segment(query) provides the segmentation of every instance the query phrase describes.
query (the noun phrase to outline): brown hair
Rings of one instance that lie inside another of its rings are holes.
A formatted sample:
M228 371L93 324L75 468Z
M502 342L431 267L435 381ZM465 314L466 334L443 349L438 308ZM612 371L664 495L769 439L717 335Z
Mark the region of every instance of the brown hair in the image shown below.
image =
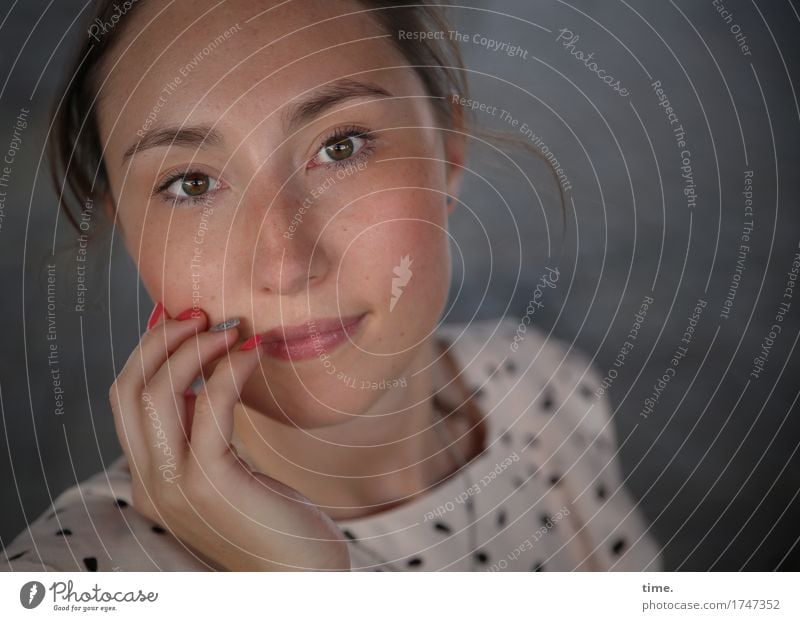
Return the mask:
M88 36L75 57L66 76L62 97L55 100L52 111L53 127L47 138L47 153L52 180L59 198L59 205L74 228L80 230L72 202L76 202L79 215L86 203L110 194L109 182L102 155L103 151L97 119L97 82L102 60L118 40L124 25L119 25L98 37ZM464 97L469 96L463 61L458 43L447 37L437 40L414 40L391 36L391 40L418 74L430 95L439 121L446 127L454 127L450 95L454 93ZM440 2L434 5L427 0L357 0L367 8L387 33L435 31L446 31L450 29ZM87 23L116 23L130 18L130 13L146 0L125 3L126 14L119 16L119 0L96 0ZM555 171L542 153L527 143L501 134L482 132L488 137L521 146L544 160L555 177ZM560 187L562 208L564 204L563 191Z

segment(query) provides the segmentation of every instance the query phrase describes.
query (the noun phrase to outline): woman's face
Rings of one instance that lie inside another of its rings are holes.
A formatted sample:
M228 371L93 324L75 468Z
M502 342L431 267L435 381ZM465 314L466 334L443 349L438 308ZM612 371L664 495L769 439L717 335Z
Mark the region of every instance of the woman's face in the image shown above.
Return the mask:
M460 161L462 145L440 130L422 83L368 13L336 17L365 9L356 1L255 2L250 0L207 1L172 3L144 2L115 26L126 30L103 65L109 79L102 87L98 112L107 168L122 235L152 299L162 301L171 316L191 307L203 309L212 324L238 316L242 339L277 328L365 314L356 331L332 350L318 333L311 357L289 360L268 354L245 388L245 403L281 420L283 410L300 426L328 425L365 410L389 388L373 386L383 380L409 381L402 375L429 338L446 303L450 274L446 195L456 190L457 174L446 161Z

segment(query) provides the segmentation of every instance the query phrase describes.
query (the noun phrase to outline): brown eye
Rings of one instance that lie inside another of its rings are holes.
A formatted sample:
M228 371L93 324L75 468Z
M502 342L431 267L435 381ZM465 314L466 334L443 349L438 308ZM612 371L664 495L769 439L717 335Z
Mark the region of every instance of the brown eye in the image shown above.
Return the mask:
M326 146L325 151L329 158L334 161L339 161L347 159L352 156L355 150L355 146L351 137L348 137Z
M347 166L353 161L370 152L370 143L375 139L366 129L352 127L337 131L335 135L330 136L321 143L315 156L308 164L308 168L324 165L337 166Z
M186 201L204 200L208 197L211 197L218 189L220 182L213 177L202 172L189 170L173 176L161 186L159 191L167 200L179 203Z
M208 191L210 184L208 175L200 174L191 174L193 175L183 177L181 184L181 189L186 195L195 197L199 196Z

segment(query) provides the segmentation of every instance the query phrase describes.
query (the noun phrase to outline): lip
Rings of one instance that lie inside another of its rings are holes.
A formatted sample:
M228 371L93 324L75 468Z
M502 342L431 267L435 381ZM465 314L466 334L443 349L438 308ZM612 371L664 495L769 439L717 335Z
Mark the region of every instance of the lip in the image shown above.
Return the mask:
M361 314L344 317L335 317L315 319L299 325L279 327L267 331L261 334L265 353L273 357L286 360L301 360L320 356L321 354L330 352L349 338L361 325L366 312Z

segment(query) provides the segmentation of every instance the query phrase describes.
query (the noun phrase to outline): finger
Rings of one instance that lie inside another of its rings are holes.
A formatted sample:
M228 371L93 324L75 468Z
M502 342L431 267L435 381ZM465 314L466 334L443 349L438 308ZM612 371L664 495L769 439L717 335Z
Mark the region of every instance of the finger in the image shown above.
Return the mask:
M184 396L185 411L184 418L184 426L187 436L187 442L191 441L191 431L194 414L196 400L197 398L193 391L187 391Z
M149 397L159 410L157 420L151 420L152 425L146 425L146 434L151 445L158 442L166 442L181 458L185 451L189 425L186 419L186 406L184 394L200 371L202 365L208 364L226 353L229 347L236 342L238 333L235 327L221 332L205 332L186 340L165 362L148 383L143 394Z
M119 389L115 381L109 391L109 402L111 407L113 418L115 431L122 450L129 462L133 460L136 452L133 447L143 445L144 441L142 437L143 431L138 417L134 415L129 415L126 408L138 408L138 404L123 403L119 397Z
M191 446L196 459L204 463L210 463L215 459L230 453L229 448L232 438L234 422L233 417L234 406L240 399L241 390L258 365L263 352L260 337L254 337L241 346L251 348L232 352L219 363L211 376L197 396L191 431Z
M163 320L171 318L167 312L162 302L158 301L154 307L148 319L146 330L150 330L159 323L165 321Z
M151 330L147 331L142 337L139 344L130 355L116 381L120 391L120 400L127 402L138 398L147 382L163 364L167 357L177 349L180 344L198 332L204 330L207 324L206 314L199 310L199 316L189 316L184 319L160 319Z
M207 320L201 310L201 317L193 319L187 324L182 321L170 320L167 311L162 308L160 315L152 314L157 317L154 325L142 338L139 344L130 355L126 363L110 388L109 399L114 417L115 430L126 457L131 461L137 460L141 464L146 464L149 454L143 421L141 396L146 375L155 360L159 341L167 343L166 349L176 347L187 335L195 333L198 326L203 326Z

